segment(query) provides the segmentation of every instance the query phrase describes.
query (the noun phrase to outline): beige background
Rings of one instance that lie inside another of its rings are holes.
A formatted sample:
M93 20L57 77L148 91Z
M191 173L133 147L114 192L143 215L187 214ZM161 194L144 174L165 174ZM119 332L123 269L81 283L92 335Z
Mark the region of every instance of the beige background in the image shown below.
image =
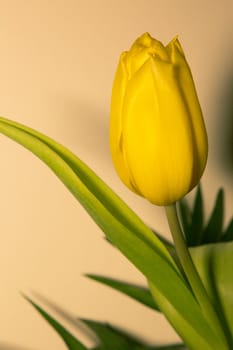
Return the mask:
M233 0L212 1L156 0L101 0L97 1L63 0L0 0L0 114L29 125L47 134L65 144L80 156L140 214L146 222L168 235L168 229L161 209L153 206L132 194L122 185L113 170L108 149L108 130L109 104L113 77L120 52L128 48L136 37L146 31L166 43L175 35L179 36L193 71L208 130L210 147L209 161L203 180L208 210L218 187L223 186L227 191L227 219L232 214L233 136ZM176 340L177 336L162 317L107 288L90 281L83 277L84 272L94 272L143 283L144 279L122 256L105 242L102 234L80 206L47 168L31 154L1 135L0 140L1 159L0 164L0 236L0 350L64 350L65 346L50 328L21 297L20 291L28 293L35 291L61 307L69 315L110 321L144 337L149 341ZM71 331L78 335L76 327L71 322L65 322ZM94 344L83 337L87 345Z

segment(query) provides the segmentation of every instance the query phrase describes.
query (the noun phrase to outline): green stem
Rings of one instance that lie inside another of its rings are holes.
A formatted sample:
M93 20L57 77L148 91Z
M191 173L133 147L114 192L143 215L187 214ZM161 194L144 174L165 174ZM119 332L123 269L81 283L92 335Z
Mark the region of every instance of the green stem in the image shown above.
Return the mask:
M214 307L210 301L210 299L204 286L194 264L191 256L185 241L183 233L180 224L177 213L176 204L173 204L165 207L167 217L170 229L173 239L178 257L195 296L202 310L206 317L220 333L226 340L226 337L222 328L216 311Z

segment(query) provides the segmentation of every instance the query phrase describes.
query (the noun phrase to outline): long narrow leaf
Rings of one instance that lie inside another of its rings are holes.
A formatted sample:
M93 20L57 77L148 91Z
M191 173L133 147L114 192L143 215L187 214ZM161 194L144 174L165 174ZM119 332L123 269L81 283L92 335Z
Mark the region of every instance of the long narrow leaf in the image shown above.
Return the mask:
M174 265L174 264L163 244L160 241L133 211L120 199L118 195L114 192L83 162L76 156L66 148L45 135L23 125L4 118L0 116L0 132L11 138L31 151L50 167L50 169L54 172L86 209L86 194L81 193L81 183L85 188L85 192L89 191L104 207L108 209L108 212L130 230L132 230L138 235L162 256ZM79 185L77 182L79 179Z
M67 346L69 350L89 350L80 342L69 332L57 321L46 312L28 297L24 297L40 314L54 329L60 336L63 340L64 342Z
M212 212L208 223L203 233L203 242L206 243L211 243L218 242L220 239L222 232L223 223L224 207L224 193L223 189L220 189L217 195L213 211Z
M189 239L190 243L189 246L193 246L198 245L201 243L202 238L202 234L204 218L203 198L202 195L201 186L199 185L197 190L196 193L194 204L192 212L191 224L189 230Z
M65 148L47 137L31 129L0 117L0 132L11 138L31 151L47 164L67 187L83 206L111 241L147 278L156 289L160 301L159 306L171 321L178 332L186 341L190 348L199 348L203 350L210 350L217 346L221 350L226 349L225 340L219 333L212 329L211 324L202 313L189 288L166 249L160 241L124 203L81 161Z
M159 308L152 297L150 290L147 288L124 282L115 279L104 277L99 275L91 274L86 274L86 276L94 280L110 287L124 294L153 309L159 312Z

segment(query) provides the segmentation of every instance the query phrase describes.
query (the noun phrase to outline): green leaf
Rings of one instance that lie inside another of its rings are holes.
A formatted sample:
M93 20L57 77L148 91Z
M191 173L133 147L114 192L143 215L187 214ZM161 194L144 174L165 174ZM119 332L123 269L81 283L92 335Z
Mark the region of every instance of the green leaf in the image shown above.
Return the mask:
M214 207L208 223L206 227L203 232L203 237L202 242L205 243L212 243L220 241L222 232L223 225L224 207L224 193L223 189L220 189L217 195Z
M232 218L229 223L226 229L222 238L222 241L232 241L233 239L233 218Z
M189 350L182 344L173 344L169 345L155 347L151 347L150 350L176 350L174 349L179 350Z
M176 349L177 350L188 350L184 345L180 344L170 344L172 345L165 346L153 347L149 349L154 350L156 349L159 350L172 350Z
M202 234L204 218L203 198L200 184L197 189L193 208L191 218L191 224L189 228L189 246L193 246L200 245L202 240Z
M116 290L121 292L147 306L159 312L159 308L152 297L150 290L147 288L135 285L136 284L131 284L118 280L101 276L93 274L86 274L86 276L96 281L106 285Z
M87 348L81 343L70 333L59 323L33 301L27 297L24 296L26 300L30 302L31 304L40 314L54 329L60 336L63 340L64 342L67 346L69 350L85 350L89 349Z
M191 248L191 254L199 273L211 299L218 309L218 314L222 324L228 335L228 339L230 339L230 349L233 349L233 276L232 272L233 252L233 242L229 242L225 243L221 243L204 245L199 247Z
M158 350L165 350L174 349L181 350L185 349L183 344L174 344L159 346L149 346L143 343L137 338L121 330L114 327L109 324L91 320L83 319L78 319L81 321L96 334L100 341L102 345L95 347L95 350L149 350L157 349ZM75 338L59 323L52 317L28 297L24 296L24 297L40 314L54 329L60 336L68 347L69 350L81 350L88 349Z
M31 129L0 117L0 132L19 143L39 157L44 163L48 165L83 206L115 246L146 276L153 288L153 292L160 308L170 321L173 326L191 349L211 350L216 347L220 350L227 349L225 341L220 333L213 329L211 324L202 313L199 306L173 260L164 246L152 232L122 200L89 168L71 152L51 139Z
M167 249L170 254L175 262L177 266L178 268L179 266L180 271L183 276L183 277L187 282L187 279L182 267L179 259L176 252L174 244L173 244L168 240L164 237L158 233L156 231L152 230L156 236L157 236Z
M32 129L20 124L4 118L0 116L0 132L23 146L32 152L46 164L58 177L88 212L100 227L104 230L105 222L105 217L100 216L101 208L106 209L110 215L117 219L122 225L135 232L141 239L149 244L159 254L171 264L175 266L166 249L160 241L133 211L120 199L118 195L111 190L89 167L70 151L60 144L48 137ZM96 211L98 206L98 214ZM109 220L108 227L111 220Z
M135 337L131 335L108 324L91 320L81 319L83 322L95 332L101 341L101 345L94 350L154 350L175 350L173 349L180 350L185 349L184 344L174 344L155 346L151 346L144 344L139 340Z
M167 239L160 234L158 233L153 229L151 229L152 231L159 239L164 245L170 253L172 257L175 253L176 254L175 248L173 243L172 243Z
M203 202L203 198L200 184L197 188L194 203L192 210L190 208L186 200L184 199L181 200L178 205L181 222L185 236L188 247L196 246L201 244L203 228L204 215Z
M125 349L123 350L130 350L134 349L135 346L139 344L137 341L129 336L107 324L95 321L83 319L80 320L82 321L96 333L101 342L101 349L106 349L106 350L110 349L119 350Z

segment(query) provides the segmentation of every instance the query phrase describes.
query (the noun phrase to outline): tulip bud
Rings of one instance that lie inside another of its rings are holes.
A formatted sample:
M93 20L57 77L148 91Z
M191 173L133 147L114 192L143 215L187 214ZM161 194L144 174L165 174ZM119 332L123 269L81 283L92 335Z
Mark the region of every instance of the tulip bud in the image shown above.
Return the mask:
M110 136L110 145L113 162L117 172L124 184L133 191L157 205L168 205L180 199L197 185L202 175L206 164L208 148L207 141L207 136L200 106L191 73L179 41L176 37L166 46L145 33L135 41L130 50L121 54L113 85L111 105Z

